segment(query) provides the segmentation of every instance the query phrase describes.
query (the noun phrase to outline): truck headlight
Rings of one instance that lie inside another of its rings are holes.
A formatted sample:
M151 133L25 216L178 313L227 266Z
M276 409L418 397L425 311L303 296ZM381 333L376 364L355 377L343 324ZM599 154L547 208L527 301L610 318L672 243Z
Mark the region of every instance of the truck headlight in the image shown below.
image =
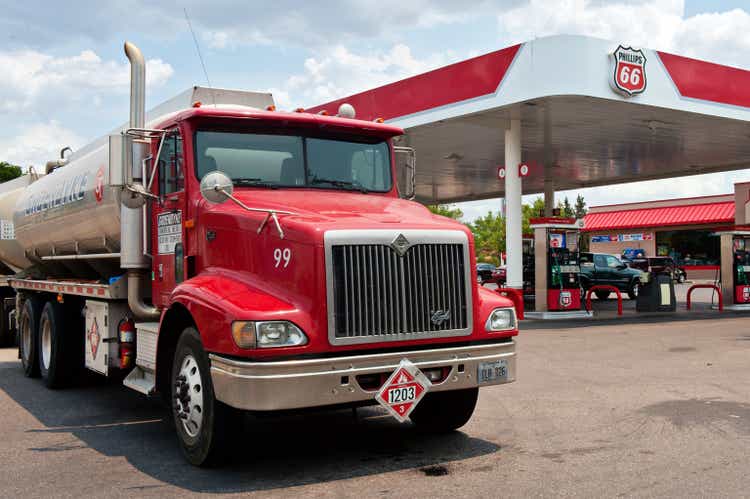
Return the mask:
M267 322L257 322L257 346L260 348L266 348L290 346L299 346L307 344L308 340L306 336L297 326L290 322L286 321L271 321Z
M500 308L492 311L485 325L485 328L487 332L513 330L516 326L515 310L512 308Z
M238 347L245 349L254 348L271 348L276 347L299 346L304 345L308 343L308 339L301 329L292 323L287 321L265 321L261 322L243 321L235 321L232 325L232 333L234 340Z

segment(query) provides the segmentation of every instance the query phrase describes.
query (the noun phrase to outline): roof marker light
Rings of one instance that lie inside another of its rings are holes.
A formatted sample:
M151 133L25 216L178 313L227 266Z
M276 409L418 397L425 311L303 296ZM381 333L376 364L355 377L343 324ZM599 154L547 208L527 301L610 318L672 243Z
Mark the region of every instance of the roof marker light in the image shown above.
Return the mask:
M273 105L268 105L265 110L271 112L276 111L276 106L272 104Z
M345 118L355 119L356 113L354 108L351 104L343 103L339 106L337 116Z
M319 111L318 114L320 115L327 116L329 115L328 111L324 109L324 110Z
M305 112L305 109L301 107L299 107L295 109L295 112L300 113Z
M384 121L385 120L381 117L374 119L373 121L376 123L383 123Z
M202 103L199 101L195 101L192 105L192 107L197 108L201 107Z

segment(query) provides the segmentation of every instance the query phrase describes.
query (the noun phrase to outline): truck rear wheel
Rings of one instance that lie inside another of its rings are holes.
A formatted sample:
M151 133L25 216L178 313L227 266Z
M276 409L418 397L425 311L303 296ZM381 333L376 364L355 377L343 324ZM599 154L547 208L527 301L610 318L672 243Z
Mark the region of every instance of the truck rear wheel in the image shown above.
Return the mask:
M32 296L24 300L24 304L21 311L18 322L19 340L19 354L24 372L27 377L38 377L40 373L39 371L38 352L38 324L40 316L40 302L36 297Z
M210 373L208 356L204 350L198 332L193 327L188 327L182 332L177 345L172 370L172 411L178 437L184 454L190 463L197 466L209 466L218 464L226 457L231 439L237 439L237 432L241 424L242 413L216 400L214 394Z
M478 388L465 389L441 392L428 393L412 412L410 418L420 430L432 433L446 433L461 427L467 423L473 414L476 405L478 394Z
M38 336L39 346L38 350L39 370L42 378L48 388L59 388L65 385L69 371L66 365L68 359L66 346L68 343L65 332L65 325L63 317L63 311L61 305L53 301L49 301L44 305L39 322L39 331Z

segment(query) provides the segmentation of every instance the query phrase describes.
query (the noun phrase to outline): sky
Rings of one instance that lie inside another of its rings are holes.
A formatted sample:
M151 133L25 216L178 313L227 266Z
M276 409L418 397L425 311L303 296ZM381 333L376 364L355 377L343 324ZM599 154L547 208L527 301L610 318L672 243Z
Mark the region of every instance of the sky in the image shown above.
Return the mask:
M280 109L308 107L537 37L559 34L584 34L750 69L750 0L475 0L469 3L450 0L373 1L355 0L288 1L212 0L102 2L91 0L56 2L0 0L0 142L0 160L25 166L43 164L64 146L79 147L126 121L128 114L129 68L121 46L126 39L137 43L147 57L147 107L155 105L196 84L207 84L185 14L186 10L205 62L210 83L216 87L271 91ZM750 170L737 172L558 193L557 199L582 193L589 205L731 192L734 181L750 181ZM500 207L499 199L459 204L467 221Z

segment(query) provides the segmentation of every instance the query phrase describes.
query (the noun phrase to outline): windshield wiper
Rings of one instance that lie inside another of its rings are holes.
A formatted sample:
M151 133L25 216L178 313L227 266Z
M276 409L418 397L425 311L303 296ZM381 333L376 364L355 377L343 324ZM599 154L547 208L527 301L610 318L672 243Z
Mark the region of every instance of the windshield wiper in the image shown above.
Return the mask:
M323 184L328 184L334 186L334 187L345 188L349 190L355 190L365 194L369 192L366 188L357 182L352 182L340 180L320 178L315 177L309 182L314 185Z
M265 187L274 189L278 189L279 187L277 184L269 182L259 178L235 178L231 181L236 184L246 186L261 187Z

